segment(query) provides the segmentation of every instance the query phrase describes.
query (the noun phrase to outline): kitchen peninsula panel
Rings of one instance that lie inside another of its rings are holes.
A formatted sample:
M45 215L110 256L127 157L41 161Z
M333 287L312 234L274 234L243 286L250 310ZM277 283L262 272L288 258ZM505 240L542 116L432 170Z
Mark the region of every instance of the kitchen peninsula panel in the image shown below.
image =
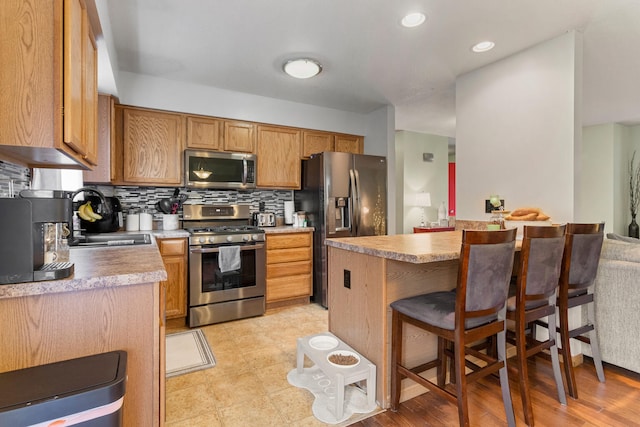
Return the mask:
M68 279L43 282L6 285L0 286L0 322L3 326L2 345L0 349L0 373L116 350L125 350L128 356L126 392L124 397L123 426L159 426L164 424L164 380L165 372L164 349L164 299L165 291L159 282L167 278L157 246L151 244L130 247L90 248L70 249L70 261L74 263L75 274Z
M329 289L329 330L377 366L376 399L381 408L390 407L391 303L399 299L435 291L451 290L456 287L462 232L457 230L447 232L327 239L329 271L328 283ZM417 366L435 354L437 348L435 336L407 324L405 338L406 357L408 366ZM401 399L403 401L423 393L425 389L409 381L404 381ZM350 275L349 288L345 286L345 271ZM515 249L519 250L521 242L517 242ZM435 376L435 371L430 371L430 375Z

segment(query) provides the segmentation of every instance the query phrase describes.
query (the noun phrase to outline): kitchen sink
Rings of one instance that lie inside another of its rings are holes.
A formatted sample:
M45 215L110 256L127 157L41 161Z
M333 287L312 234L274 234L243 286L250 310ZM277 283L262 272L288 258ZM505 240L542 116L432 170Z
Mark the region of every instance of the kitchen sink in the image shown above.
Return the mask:
M77 245L71 247L95 247L118 246L138 245L149 244L151 243L151 238L150 234L143 233L137 234L101 233L99 234L88 234L80 237Z

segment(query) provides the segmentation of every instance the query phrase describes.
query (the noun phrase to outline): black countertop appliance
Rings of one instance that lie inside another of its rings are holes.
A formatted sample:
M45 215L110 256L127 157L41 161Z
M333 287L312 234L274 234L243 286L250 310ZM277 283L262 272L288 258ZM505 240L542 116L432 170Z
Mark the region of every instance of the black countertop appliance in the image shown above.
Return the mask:
M85 193L84 201L73 202L75 211L81 205L89 201L94 211L102 216L102 219L92 222L81 219L81 229L88 233L102 233L119 231L120 223L120 218L122 214L122 207L118 198L116 197L105 197L104 199L108 206L107 209L99 196L89 195Z

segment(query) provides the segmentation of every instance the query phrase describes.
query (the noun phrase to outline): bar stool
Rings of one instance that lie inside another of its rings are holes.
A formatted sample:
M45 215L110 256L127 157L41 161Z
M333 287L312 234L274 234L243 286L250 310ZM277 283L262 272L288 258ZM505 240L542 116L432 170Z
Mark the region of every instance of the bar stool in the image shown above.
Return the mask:
M554 377L560 403L566 406L566 398L559 363L558 351L554 333L546 341L538 341L535 336L526 335L531 322L548 316L549 326L553 331L556 327L556 296L562 265L566 226L561 226L524 226L522 244L518 267L518 274L513 295L507 301L507 319L515 322L514 332L508 331L506 340L516 346L517 371L525 421L530 426L534 426L534 418L529 390L527 362L528 358L546 349L550 351ZM515 368L510 365L510 370Z
M408 378L446 398L457 403L460 425L469 426L467 383L499 371L503 402L509 427L516 425L509 387L506 363L505 338L506 327L505 314L510 277L512 272L515 247L516 229L496 231L463 231L456 291L430 293L398 300L392 303L392 346L391 409L397 411L399 403L402 379ZM438 337L437 358L414 368L403 367L403 328L405 322L432 333ZM497 358L470 348L467 344L497 335ZM447 357L452 357L455 368L455 393L445 387ZM433 368L437 368L437 384L418 374ZM483 367L465 359L469 354L486 363ZM474 371L466 376L465 366Z
M594 304L594 296L591 287L595 281L603 240L604 223L582 224L569 223L567 225L562 267L559 285L557 305L559 317L559 327L555 329L560 335L561 346L560 350L563 360L565 378L569 395L575 399L579 398L571 356L570 343L571 338L590 344L594 363L599 381L604 383L605 379L595 326ZM587 304L587 323L574 329L569 329L569 309ZM550 325L537 321L536 324L554 330ZM589 338L582 335L589 332Z

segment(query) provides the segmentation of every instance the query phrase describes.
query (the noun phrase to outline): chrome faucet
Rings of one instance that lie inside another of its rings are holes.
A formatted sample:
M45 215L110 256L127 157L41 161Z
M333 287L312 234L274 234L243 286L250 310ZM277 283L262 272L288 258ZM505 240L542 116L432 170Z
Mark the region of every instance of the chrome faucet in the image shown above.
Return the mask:
M102 192L94 188L88 187L82 187L77 190L71 193L71 198L72 202L77 195L82 192L91 192L96 194L100 198L103 208L103 214L111 214L111 208Z

